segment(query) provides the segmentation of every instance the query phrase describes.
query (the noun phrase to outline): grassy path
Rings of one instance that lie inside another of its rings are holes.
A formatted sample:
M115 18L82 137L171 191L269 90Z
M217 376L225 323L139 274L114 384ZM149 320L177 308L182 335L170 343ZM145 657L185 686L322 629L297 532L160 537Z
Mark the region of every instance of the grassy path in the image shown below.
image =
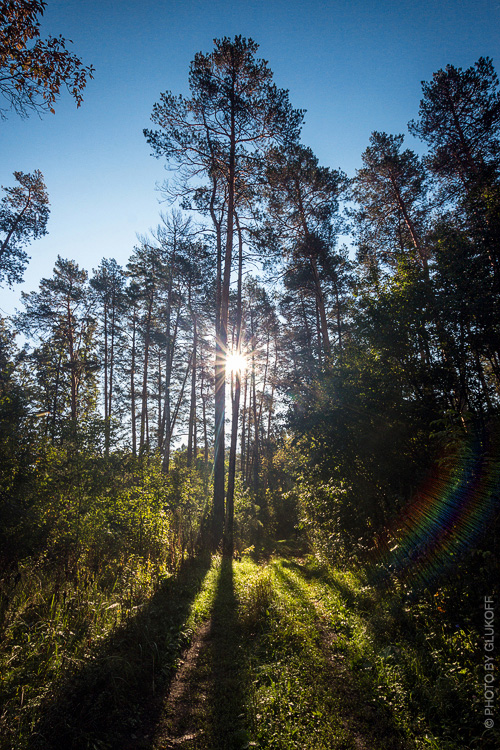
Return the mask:
M313 564L277 558L266 565L258 565L248 557L239 562L217 561L193 607L192 617L201 622L172 687L149 749L158 750L180 747L196 750L241 750L254 747L270 750L367 750L429 748L447 750L470 747L454 739L437 739L417 711L412 714L407 690L402 684L404 671L388 648L376 654L377 637L367 629L377 627L375 594L346 573L326 574ZM391 637L391 616L381 608L378 625L384 636Z
M34 725L28 744L10 742L0 747L36 750L243 750L425 750L489 750L498 738L481 734L480 719L471 715L470 691L460 689L461 681L440 679L460 641L449 641L447 633L420 632L414 610L397 597L385 597L351 573L322 570L315 562L278 558L259 565L248 556L234 563L217 557L188 565L177 577L164 584L144 607L105 640L80 669L74 670L43 705L43 718Z

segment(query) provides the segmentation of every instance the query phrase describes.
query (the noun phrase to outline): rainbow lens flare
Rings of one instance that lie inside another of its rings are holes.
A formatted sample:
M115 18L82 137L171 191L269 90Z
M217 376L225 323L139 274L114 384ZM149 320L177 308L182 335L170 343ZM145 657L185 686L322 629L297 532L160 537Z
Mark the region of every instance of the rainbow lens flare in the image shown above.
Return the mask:
M500 441L478 436L464 442L451 461L444 465L438 465L407 507L402 511L386 535L392 542L384 544L377 554L375 579L380 580L393 575L416 588L428 586L457 563L484 532L500 507L500 455L497 449Z

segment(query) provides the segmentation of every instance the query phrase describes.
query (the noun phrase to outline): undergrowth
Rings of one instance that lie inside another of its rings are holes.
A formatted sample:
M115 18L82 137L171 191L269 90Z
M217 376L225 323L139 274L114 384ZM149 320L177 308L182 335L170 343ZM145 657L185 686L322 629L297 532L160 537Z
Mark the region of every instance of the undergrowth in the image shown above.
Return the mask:
M158 728L171 681L186 648L206 622L203 651L191 680L199 693L195 732L185 746L197 750L242 750L254 747L269 750L480 750L497 747L498 735L483 728L481 643L475 629L451 621L447 614L446 590L410 600L402 588L381 589L368 583L362 571L332 569L311 558L295 560L277 556L258 562L248 554L238 561L224 560L218 554L189 562L171 576L134 556L114 572L65 582L53 580L43 567L22 571L15 600L6 609L1 657L1 750L54 750L62 748L112 750L127 747L148 750L164 747L165 739Z
M247 640L246 653L249 665L248 718L252 738L261 748L371 748L412 748L442 750L466 750L498 747L498 733L484 729L482 642L476 630L448 617L445 590L411 599L400 588L381 589L369 584L361 570L342 570L325 567L312 558L302 563L275 557L267 566L249 569L240 594L240 616Z
M481 646L477 632L452 625L443 612L443 595L422 597L416 601L408 601L398 590L382 591L368 585L362 573L321 568L313 559L304 564L281 560L272 563L275 603L266 636L261 645L268 665L256 664L256 693L262 719L259 727L266 747L336 747L330 738L322 743L321 737L331 713L344 716L344 729L350 727L352 734L371 748L382 746L391 738L391 747L433 748L443 750L495 747L499 736L484 730L483 719ZM335 741L342 747L350 747L350 740L338 729ZM283 739L283 726L287 726L287 717L281 713L287 709L291 734L288 740ZM275 725L275 738L271 743L269 729ZM317 714L322 719L317 730L314 718ZM308 733L314 726L314 740L308 739Z
M0 721L0 747L4 750L44 748L91 747L94 740L103 742L102 747L111 747L121 731L129 732L142 722L146 701L163 689L175 668L182 649L188 642L199 620L198 612L203 607L196 598L208 566L206 558L186 563L176 575L154 568L146 561L132 557L112 575L107 570L98 578L85 578L83 573L73 580L62 583L42 569L23 571L4 624L3 641L0 653L2 715Z

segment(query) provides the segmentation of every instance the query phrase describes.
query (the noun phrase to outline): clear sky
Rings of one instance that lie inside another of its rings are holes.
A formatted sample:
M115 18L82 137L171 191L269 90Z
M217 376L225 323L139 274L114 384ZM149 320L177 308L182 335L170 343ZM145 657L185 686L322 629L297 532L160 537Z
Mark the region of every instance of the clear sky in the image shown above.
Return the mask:
M214 38L239 34L260 43L259 55L268 61L278 86L289 89L293 106L307 110L302 140L315 151L322 164L341 169L352 177L373 130L405 133L408 121L417 116L422 80L429 80L434 72L449 63L463 68L471 65L481 56L490 56L500 74L500 0L423 0L419 2L380 0L184 0L48 0L41 33L73 39L72 51L96 68L95 79L88 84L80 110L66 93L56 105L56 114L22 120L12 114L6 122L0 122L0 184L13 185L12 171L43 171L52 206L47 236L29 246L31 261L23 283L12 290L0 289L0 308L10 314L18 304L20 290L35 290L41 277L51 276L56 255L74 259L90 272L105 257L113 257L124 266L136 242L136 235L156 226L161 208L155 185L166 177L162 162L152 158L141 130L149 125L150 110L162 91L188 94L188 65L197 51L211 52Z

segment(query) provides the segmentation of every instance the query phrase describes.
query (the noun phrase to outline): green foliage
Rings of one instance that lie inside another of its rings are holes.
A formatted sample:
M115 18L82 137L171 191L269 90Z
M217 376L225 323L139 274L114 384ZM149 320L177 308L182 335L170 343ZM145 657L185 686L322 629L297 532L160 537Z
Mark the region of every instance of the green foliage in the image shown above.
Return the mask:
M47 192L43 176L39 170L35 170L32 174L25 174L21 172L13 172L18 184L14 187L4 188L5 194L0 204L0 283L5 281L9 285L21 282L28 257L24 247L29 242L46 234L46 226L49 214L49 204Z
M240 478L238 477L235 490L234 513L234 547L238 550L242 550L250 544L255 543L260 538L263 525L260 516L260 507L256 504L254 494L250 488L244 488Z
M24 747L44 704L58 683L87 661L96 648L144 608L163 582L181 568L184 559L199 550L199 532L206 509L206 481L194 470L179 469L166 476L161 472L161 459L155 455L138 461L127 454L112 454L108 457L76 451L72 444L64 448L48 445L40 454L30 476L30 494L2 531L5 542L1 569L0 626L3 636L3 646L0 655L3 675L4 733L11 747ZM16 726L15 713L21 716Z
M278 558L260 574L270 581L273 592L268 609L262 614L251 654L253 734L263 748L355 748L361 740L369 747L422 748L433 747L441 749L494 747L495 737L482 736L482 710L477 685L482 666L481 642L478 631L469 624L456 625L448 614L449 594L446 587L411 604L399 591L381 591L367 584L366 577L350 568L344 571L319 565L314 559L299 564Z
M245 578L245 586L240 596L240 618L245 629L250 633L261 627L270 613L270 609L274 600L274 589L271 575L268 569L264 567L253 575Z

